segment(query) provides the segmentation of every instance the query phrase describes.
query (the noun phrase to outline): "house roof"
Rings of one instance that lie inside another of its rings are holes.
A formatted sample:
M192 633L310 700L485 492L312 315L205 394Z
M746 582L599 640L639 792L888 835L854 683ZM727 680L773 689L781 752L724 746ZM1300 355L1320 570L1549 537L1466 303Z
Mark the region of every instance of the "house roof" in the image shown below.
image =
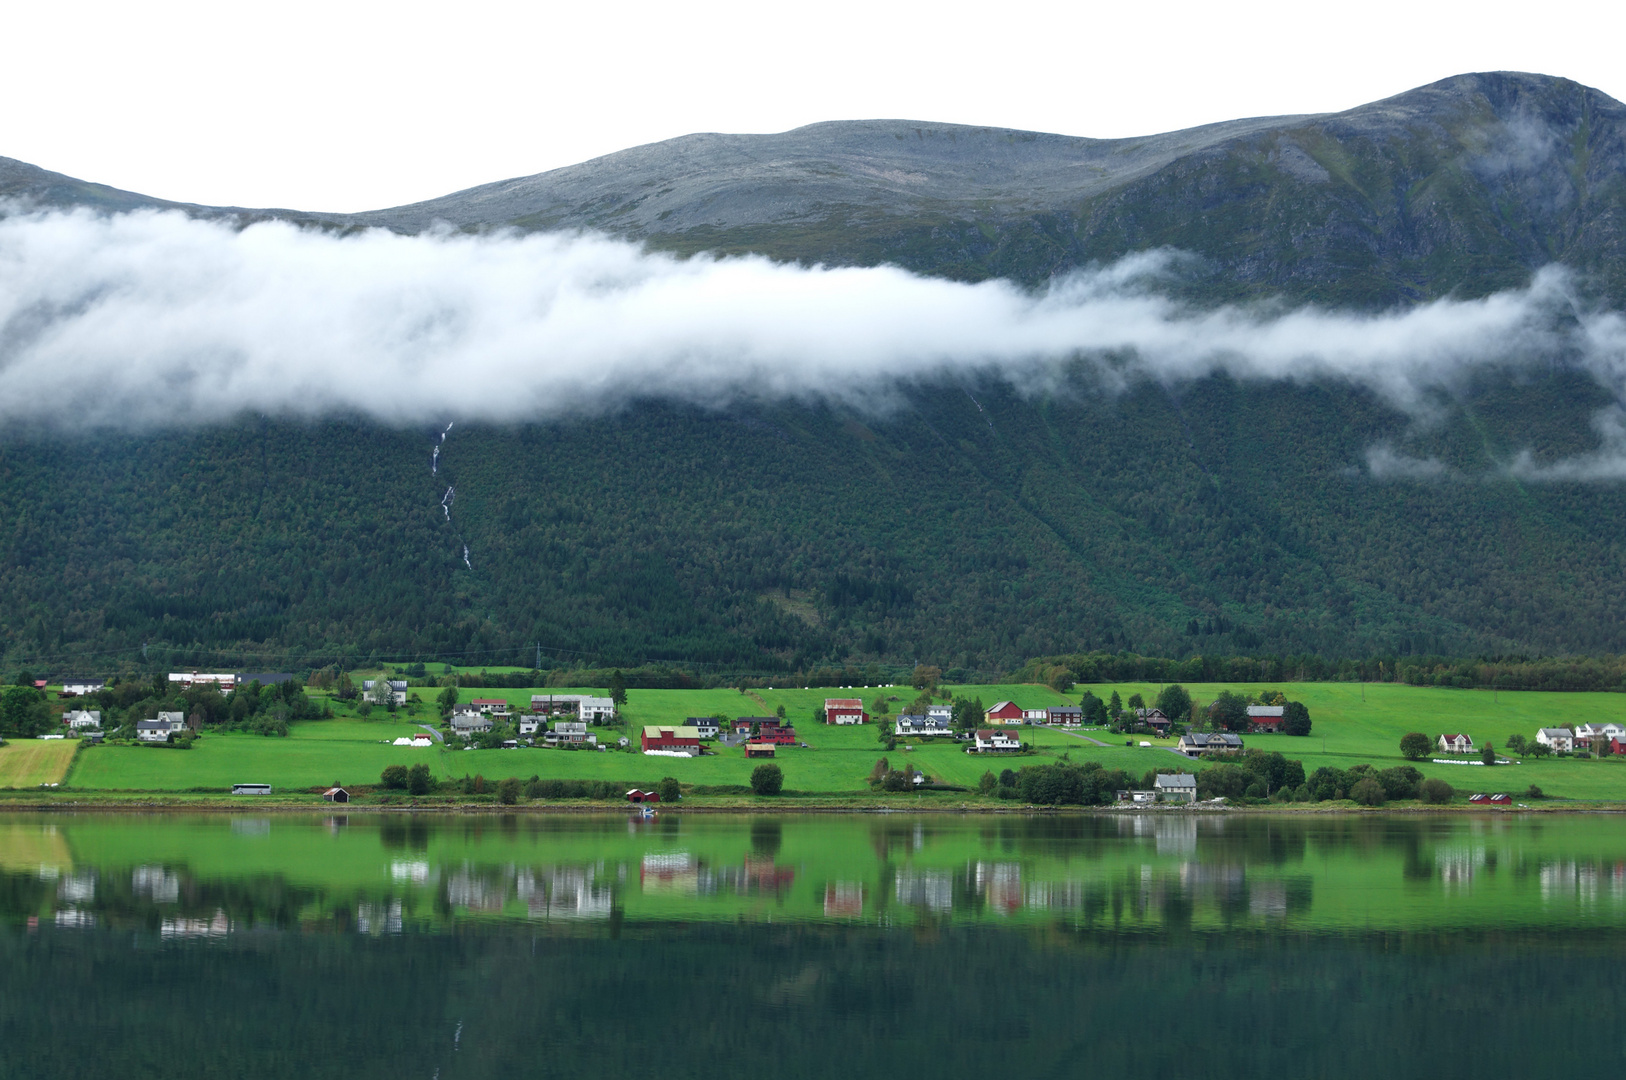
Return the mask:
M1461 739L1465 739L1471 742L1471 737L1465 734L1457 733L1453 734L1444 734L1439 737L1442 739L1453 742Z
M1196 789L1196 778L1193 774L1180 774L1161 774L1156 777L1154 787L1166 789Z
M825 707L827 711L831 709L846 710L862 710L863 706L862 700L857 698L831 698L825 700Z
M1285 706L1249 705L1246 709L1247 716L1254 718L1282 718L1285 713Z
M1057 706L1049 708L1049 712L1053 713L1072 714L1082 714L1082 709L1078 706Z
M347 791L341 787L335 787L327 789L323 793L324 796L329 796L342 793L348 795Z
M1542 734L1546 735L1550 738L1557 737L1566 737L1573 738L1573 732L1567 728L1543 728L1539 730L1538 735Z
M697 728L687 725L677 726L645 725L644 730L644 736L650 738L677 738L698 739L699 735Z
M169 724L165 721L154 719L152 720L139 720L136 725L138 731L145 730L149 731L160 730L169 731Z
M989 714L1017 708L1012 701L1006 700L997 703L988 709L987 712Z

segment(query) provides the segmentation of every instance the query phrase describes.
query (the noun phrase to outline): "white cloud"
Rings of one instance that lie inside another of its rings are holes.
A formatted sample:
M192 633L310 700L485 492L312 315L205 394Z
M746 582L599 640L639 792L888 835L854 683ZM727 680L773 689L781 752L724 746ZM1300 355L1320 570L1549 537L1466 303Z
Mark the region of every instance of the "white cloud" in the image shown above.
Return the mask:
M1369 448L1366 454L1367 471L1374 479L1419 480L1441 479L1453 471L1435 457L1421 459L1407 456L1395 450L1391 445L1384 443Z
M1221 369L1246 380L1348 380L1416 414L1475 370L1576 352L1599 380L1626 397L1626 324L1617 314L1577 311L1563 270L1544 270L1526 288L1475 300L1444 300L1384 315L1266 306L1197 309L1170 298L1158 284L1179 260L1169 253L1144 254L1062 280L1039 296L1000 281L972 285L924 277L893 268L804 268L752 258L678 260L599 236L332 235L273 222L239 228L171 213L31 212L14 208L0 223L0 426L142 427L223 421L245 410L296 417L358 412L392 424L467 418L518 422L618 407L639 396L712 404L738 400L824 397L871 405L901 383L956 372L996 371L1020 387L1049 386L1067 364L1082 359L1115 376L1187 380ZM1367 461L1373 475L1437 475L1379 447Z

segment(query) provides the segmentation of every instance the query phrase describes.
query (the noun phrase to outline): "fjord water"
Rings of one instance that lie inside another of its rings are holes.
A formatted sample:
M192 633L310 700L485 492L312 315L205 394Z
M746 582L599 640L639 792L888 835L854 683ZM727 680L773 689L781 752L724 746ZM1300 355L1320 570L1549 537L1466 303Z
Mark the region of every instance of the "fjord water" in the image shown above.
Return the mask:
M1626 819L1611 815L1381 816L712 816L664 812L656 816L68 815L0 816L0 1076L308 1077L713 1076L1149 1076L1170 1070L1186 1077L1601 1076L1626 1064L1612 1021L1626 1005Z

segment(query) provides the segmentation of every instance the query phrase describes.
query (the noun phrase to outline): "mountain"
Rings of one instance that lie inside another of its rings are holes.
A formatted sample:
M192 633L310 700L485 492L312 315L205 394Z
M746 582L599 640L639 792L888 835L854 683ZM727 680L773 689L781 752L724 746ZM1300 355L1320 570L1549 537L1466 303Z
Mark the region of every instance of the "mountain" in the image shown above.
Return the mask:
M1545 462L1597 450L1592 419L1613 398L1576 366L1557 361L1543 370L1482 375L1432 424L1420 424L1364 391L1341 383L1141 382L1108 396L1078 384L1028 398L993 380L944 381L906 388L898 408L881 416L800 403L709 411L649 401L614 416L511 428L461 417L433 479L425 461L432 433L337 420L311 424L254 417L234 426L133 435L14 434L0 441L0 648L7 659L92 669L139 660L143 644L174 661L234 657L293 662L370 654L528 660L537 644L556 657L627 664L650 660L772 672L849 661L1007 669L1034 655L1113 647L1159 652L1484 653L1626 651L1626 491L1609 481L1515 481L1502 467L1522 450ZM695 135L406 207L357 215L177 206L0 159L0 196L108 211L159 206L202 216L281 217L323 228L598 229L674 252L753 252L810 263L898 266L968 281L1002 276L1030 285L1132 252L1171 246L1201 258L1181 287L1195 303L1264 296L1374 309L1515 287L1549 262L1571 266L1600 303L1626 308L1626 105L1567 80L1499 72L1461 76L1340 114L1244 120L1142 139L1104 140L899 121L828 123L770 136ZM1386 478L1370 466L1374 447L1444 464L1433 474ZM447 483L458 489L452 521L437 504Z

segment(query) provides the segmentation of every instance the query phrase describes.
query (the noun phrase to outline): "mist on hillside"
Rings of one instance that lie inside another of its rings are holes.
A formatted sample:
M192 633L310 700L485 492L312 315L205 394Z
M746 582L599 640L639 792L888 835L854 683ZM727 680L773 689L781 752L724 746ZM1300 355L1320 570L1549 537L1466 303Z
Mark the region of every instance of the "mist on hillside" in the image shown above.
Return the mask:
M881 411L908 382L962 375L999 376L1023 391L1109 392L1137 378L1184 382L1221 370L1243 380L1340 380L1363 387L1425 421L1465 380L1486 369L1558 362L1577 364L1626 401L1626 319L1579 303L1571 274L1550 266L1521 288L1474 300L1448 299L1381 314L1274 305L1198 308L1172 298L1168 287L1188 257L1169 251L1145 253L1059 279L1037 294L999 280L970 285L889 268L802 267L755 257L677 259L598 235L331 234L273 221L242 227L154 211L107 215L12 208L0 222L0 425L133 429L223 422L246 411L296 418L355 413L394 425L464 418L516 423L615 410L637 399L659 398L712 406L752 400L825 399ZM1626 422L1615 412L1597 418L1601 450L1590 458L1544 466L1519 458L1508 468L1529 479L1626 478ZM1367 461L1374 476L1438 478L1445 470L1378 446Z

